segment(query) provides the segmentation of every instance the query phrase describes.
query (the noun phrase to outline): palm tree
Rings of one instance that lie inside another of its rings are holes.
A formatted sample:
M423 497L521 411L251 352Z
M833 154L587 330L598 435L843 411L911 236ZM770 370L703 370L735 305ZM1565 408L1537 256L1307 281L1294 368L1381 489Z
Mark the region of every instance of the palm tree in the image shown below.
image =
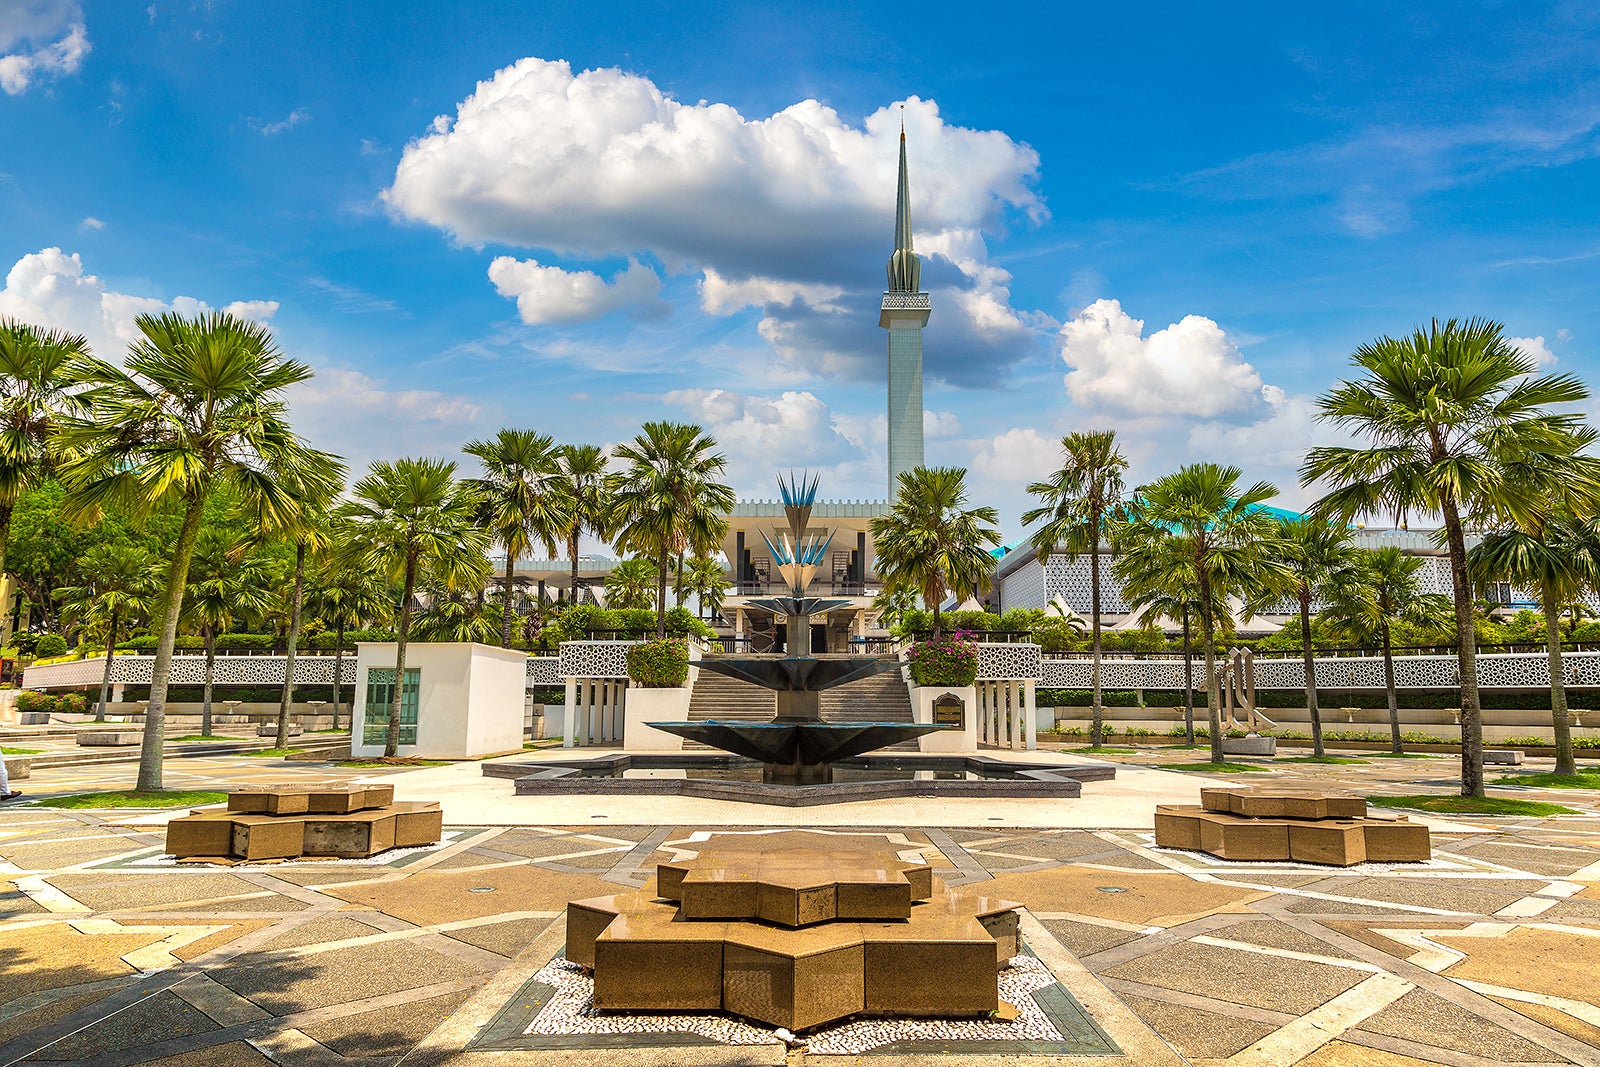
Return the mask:
M566 540L571 569L570 580L570 595L575 604L579 598L579 541L585 531L603 536L607 533L605 522L609 510L605 482L607 459L604 449L593 445L563 445L556 452L557 491L564 500L562 512L563 522L559 532Z
M275 748L284 749L288 744L291 706L293 701L295 669L302 618L308 553L320 553L329 547L330 539L326 509L328 499L311 499L315 489L309 489L305 494L307 505L296 519L286 526L284 531L292 540L295 550L292 587L288 603L290 621L288 630L284 680L280 696Z
M86 584L56 590L56 594L63 602L65 616L97 626L103 623L106 628L106 656L95 722L105 722L113 658L121 626L147 618L154 604L160 585L156 558L138 544L112 542L92 546L77 563Z
M488 644L497 636L492 622L486 615L477 595L480 590L458 587L454 588L436 582L430 574L420 582L420 590L427 607L417 615L412 631L417 640L428 642L472 642Z
M1275 584L1259 591L1250 607L1253 613L1260 613L1281 599L1285 590L1296 600L1299 616L1307 711L1311 723L1314 758L1325 757L1323 731L1317 692L1311 613L1311 605L1333 587L1347 580L1358 565L1358 550L1347 526L1314 516L1295 519L1279 519L1275 538L1277 551L1288 574L1287 591Z
M965 468L917 467L900 474L898 494L888 514L870 519L877 571L887 587L916 590L933 614L934 637L942 636L941 604L952 593L959 601L987 590L995 565L988 549L999 544L998 513L993 507L966 508Z
M616 446L612 455L628 466L611 479L611 513L607 524L616 532L616 548L645 555L657 562L657 638L665 637L666 593L671 559L688 550L719 541L727 529L726 517L736 502L732 488L716 480L726 471L726 458L716 450L716 441L698 425L648 421L632 442Z
M55 433L62 417L81 410L82 403L71 390L78 384L83 363L90 358L87 342L82 335L45 328L0 317L0 576L5 573L5 549L10 533L12 513L22 495L54 467Z
M1545 618L1557 775L1576 774L1563 667L1560 622L1563 604L1600 582L1600 523L1553 514L1527 528L1508 527L1491 532L1467 554L1474 581L1508 581L1536 592Z
M358 628L365 623L388 618L393 608L392 594L388 584L359 560L348 539L343 539L334 545L311 583L307 606L312 616L335 627L335 642L333 710L333 728L338 729L339 725L342 666L346 628Z
M1403 748L1392 650L1392 627L1396 622L1443 628L1449 624L1451 606L1450 597L1423 591L1419 575L1424 563L1422 558L1405 554L1398 546L1385 546L1361 554L1358 567L1330 586L1324 617L1348 629L1362 644L1376 639L1382 648L1393 754L1403 754Z
M542 544L550 557L555 554L555 537L572 525L565 512L572 502L564 493L557 465L558 453L551 437L529 430L501 429L494 439L469 442L462 451L480 460L486 472L482 478L468 480L481 498L482 523L506 554L501 632L502 647L510 648L513 626L513 589L515 561L527 553L534 543Z
M250 546L224 530L212 527L202 531L197 541L190 569L188 587L185 593L184 612L199 629L204 642L205 662L202 708L202 735L212 736L212 704L216 642L219 634L230 632L236 621L264 614L271 609L274 588L282 577L265 559L249 550ZM285 748L282 732L276 747Z
M1125 508L1126 520L1115 530L1119 557L1113 568L1126 584L1137 591L1160 586L1160 576L1179 556L1192 571L1205 657L1212 762L1223 762L1218 676L1216 666L1216 633L1227 596L1254 595L1262 586L1282 582L1287 572L1269 549L1276 529L1275 519L1261 506L1277 494L1276 488L1262 481L1242 490L1237 485L1242 472L1236 467L1197 462L1138 489Z
M402 585L398 611L396 660L384 755L397 756L405 680L406 652L419 576L426 572L447 587L469 585L474 576L485 577L489 568L484 554L490 544L490 534L476 524L480 499L469 484L455 480L455 463L423 458L403 458L392 462L376 461L353 488L351 497L339 511L358 541L364 563Z
M656 565L648 560L635 557L618 562L605 577L606 607L621 609L647 608L650 604L650 591L656 580Z
M1100 547L1108 525L1121 511L1123 491L1122 473L1128 462L1117 447L1113 430L1068 433L1060 440L1064 462L1047 480L1031 484L1027 490L1042 503L1022 514L1023 526L1045 521L1030 539L1042 567L1047 565L1050 555L1059 553L1074 561L1086 552L1090 560L1092 637L1092 746L1097 748L1103 745L1101 653Z
M1442 516L1455 605L1461 707L1463 796L1483 796L1482 725L1473 623L1474 603L1465 542L1465 521L1476 515L1525 517L1539 510L1541 479L1519 477L1514 471L1559 466L1574 456L1581 419L1576 413L1549 410L1585 400L1588 390L1571 374L1539 375L1536 362L1508 343L1499 322L1451 319L1401 338L1381 337L1359 348L1352 360L1365 377L1341 383L1319 400L1321 418L1371 438L1370 447L1326 446L1311 449L1300 471L1303 485L1324 482L1333 487L1316 506L1320 512L1348 523L1357 516L1393 516L1398 523L1413 512ZM1592 499L1596 485L1571 486Z
M1112 567L1122 584L1121 596L1132 611L1141 612L1141 622L1153 624L1163 617L1180 620L1184 655L1185 744L1195 745L1193 691L1192 617L1199 613L1199 588L1190 544L1173 536L1163 538L1156 531L1146 531L1148 541L1137 559L1123 556ZM1113 526L1113 536L1126 537L1121 527Z
M730 585L722 560L708 555L697 555L688 562L687 587L696 597L701 617L717 617Z
M87 414L64 421L57 435L69 458L60 468L74 512L91 516L113 501L127 505L137 520L166 505L176 508L183 517L171 550L157 617L161 618L136 788L141 791L161 790L166 695L188 573L207 500L218 490L228 488L261 528L280 529L297 520L307 501L329 497L343 470L336 457L309 447L290 428L283 391L313 377L307 365L284 357L265 326L220 312L191 319L171 313L138 317L139 336L122 368L97 360L85 367Z

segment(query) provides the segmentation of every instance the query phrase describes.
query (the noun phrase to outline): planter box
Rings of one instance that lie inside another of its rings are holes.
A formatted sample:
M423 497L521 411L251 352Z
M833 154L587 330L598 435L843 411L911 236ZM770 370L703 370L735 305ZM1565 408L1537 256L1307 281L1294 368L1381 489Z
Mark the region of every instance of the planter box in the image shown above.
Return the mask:
M623 748L628 751L682 751L683 738L647 726L647 722L687 722L691 692L688 687L656 688L644 688L630 684L625 691L624 706Z
M1225 755L1264 756L1274 756L1276 752L1276 739L1272 737L1251 736L1242 738L1222 738L1222 750Z
M977 698L976 687L913 686L910 690L914 722L919 724L936 723L934 704L941 696L953 696L963 701L964 711L959 729L950 729L946 732L924 735L917 739L920 752L978 752L977 729Z

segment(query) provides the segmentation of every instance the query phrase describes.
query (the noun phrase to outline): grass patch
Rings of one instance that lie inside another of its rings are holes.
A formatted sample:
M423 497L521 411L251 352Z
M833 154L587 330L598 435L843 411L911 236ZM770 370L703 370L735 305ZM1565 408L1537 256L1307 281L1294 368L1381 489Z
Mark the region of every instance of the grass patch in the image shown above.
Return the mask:
M1075 753L1098 754L1134 754L1136 750L1131 748L1102 746L1102 747L1085 746L1078 748L1072 748L1067 750Z
M1326 756L1308 756L1300 757L1275 758L1275 763L1320 764L1343 765L1355 765L1366 764L1368 760L1361 758Z
M318 734L347 734L350 732L348 728L339 727L341 728L326 728L308 732Z
M7 755L29 755L38 754L40 750L26 748L4 747L0 749L0 754Z
M1399 753L1389 752L1373 752L1367 754L1367 758L1408 759L1436 759L1447 758L1447 755L1428 753L1419 753L1403 752Z
M1388 808L1407 808L1439 813L1522 816L1539 816L1577 813L1575 809L1558 804L1491 797L1484 798L1444 795L1368 797L1368 803L1373 806Z
M1496 784L1503 785L1525 786L1551 788L1600 790L1600 771L1587 771L1572 775L1562 775L1550 773L1519 774L1503 776L1497 779Z
M187 807L223 803L228 799L226 792L183 790L143 792L130 790L73 794L39 801L38 806L53 808L80 809Z
M1217 773L1240 773L1261 772L1268 769L1261 766L1228 762L1218 763L1207 761L1202 762L1157 764L1160 769L1184 772Z
M232 736L218 735L192 734L169 739L175 742L208 742L231 741L241 741L246 739Z
M254 757L261 757L284 758L301 752L303 750L296 748L270 748L239 754Z
M414 757L379 757L375 758L339 761L336 766L348 768L365 769L392 767L416 767L449 765L452 761L445 760L425 759Z

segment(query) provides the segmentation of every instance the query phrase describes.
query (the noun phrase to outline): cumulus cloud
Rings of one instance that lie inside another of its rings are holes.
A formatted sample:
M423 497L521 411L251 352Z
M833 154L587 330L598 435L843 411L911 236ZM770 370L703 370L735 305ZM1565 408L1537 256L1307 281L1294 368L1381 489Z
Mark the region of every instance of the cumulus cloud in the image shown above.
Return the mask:
M515 299L522 320L531 325L563 325L590 321L620 310L631 310L638 314L658 313L665 308L659 300L661 281L654 271L634 259L608 282L592 271L570 271L554 266L543 265L532 259L520 261L507 255L493 259L487 274L501 296Z
M10 95L19 95L39 81L76 73L91 49L80 5L74 0L0 0L0 89Z
M1521 351L1525 355L1535 360L1541 369L1552 367L1558 362L1558 358L1546 343L1543 335L1531 338L1515 337L1506 339L1511 346Z
M193 316L211 311L213 307L195 297L179 296L169 301L110 290L98 276L86 273L79 255L53 247L22 256L9 270L0 293L0 315L84 334L94 351L103 358L118 358L138 335L134 320L141 314L171 311ZM269 319L279 308L276 301L253 300L230 303L222 310L261 321Z
M1263 399L1263 380L1214 320L1191 314L1145 338L1143 321L1130 317L1116 300L1101 298L1059 329L1060 354L1070 369L1064 380L1070 398L1082 407L1129 413L1214 417L1258 409Z
M698 272L702 310L723 316L753 306L761 309L760 331L781 359L807 374L862 377L880 359L883 342L871 315L890 243L901 110L881 107L856 127L816 100L805 100L765 118L747 118L725 103L678 103L645 77L610 68L573 73L567 63L528 58L502 69L405 149L384 200L396 215L438 226L466 244L507 243L583 259L651 254L671 272ZM925 367L931 376L966 382L992 381L1038 343L1029 322L1009 306L1009 275L987 264L982 235L1016 213L1041 219L1045 209L1031 186L1039 165L1036 152L1002 133L947 125L933 102L911 97L905 103L918 241L943 268L926 272L935 307Z
M434 390L394 388L388 382L348 367L323 367L311 381L290 387L286 392L294 428L315 446L342 456L350 467L351 479L359 477L371 460L395 458L395 426L405 426L404 454L435 455L458 460L461 443L481 433L492 420L480 404L466 398Z

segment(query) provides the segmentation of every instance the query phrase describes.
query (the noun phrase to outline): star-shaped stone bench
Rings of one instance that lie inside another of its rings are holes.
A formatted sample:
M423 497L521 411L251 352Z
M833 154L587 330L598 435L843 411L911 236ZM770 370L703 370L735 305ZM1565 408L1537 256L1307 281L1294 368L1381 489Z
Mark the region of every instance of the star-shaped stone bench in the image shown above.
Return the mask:
M1367 862L1422 862L1432 857L1428 828L1399 816L1369 814L1365 800L1352 794L1272 787L1215 787L1201 790L1201 805L1158 805L1155 816L1156 844L1162 847L1199 851L1232 861L1287 861L1346 866Z
M442 811L437 801L395 802L392 784L304 783L290 785L247 787L230 793L226 810L198 812L167 823L167 851L183 862L231 863L312 857L363 858L397 847L413 847L438 842L442 833Z

